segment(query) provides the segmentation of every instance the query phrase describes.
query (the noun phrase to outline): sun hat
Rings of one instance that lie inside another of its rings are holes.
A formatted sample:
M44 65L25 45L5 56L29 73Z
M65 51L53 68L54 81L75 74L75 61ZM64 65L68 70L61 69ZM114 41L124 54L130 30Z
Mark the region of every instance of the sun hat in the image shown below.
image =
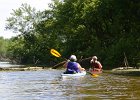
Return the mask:
M75 55L71 55L69 59L72 61L77 61L77 59Z
M97 56L94 56L91 58L97 60L98 59Z

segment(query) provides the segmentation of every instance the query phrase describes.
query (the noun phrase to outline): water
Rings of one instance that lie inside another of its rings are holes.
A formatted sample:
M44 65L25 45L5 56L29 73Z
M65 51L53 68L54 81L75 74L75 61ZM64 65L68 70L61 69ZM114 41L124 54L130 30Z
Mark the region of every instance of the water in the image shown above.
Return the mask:
M60 74L64 71L62 70L44 70L42 71L22 71L4 72L0 72L0 100L95 100L140 100L140 85L139 87L140 81L140 77L139 77L112 75L108 73L104 73L100 75L101 76L95 78L90 75L87 75L83 77L75 78L61 78Z
M0 60L0 68L11 67L20 67L25 65L23 65L12 64L9 62L1 62Z

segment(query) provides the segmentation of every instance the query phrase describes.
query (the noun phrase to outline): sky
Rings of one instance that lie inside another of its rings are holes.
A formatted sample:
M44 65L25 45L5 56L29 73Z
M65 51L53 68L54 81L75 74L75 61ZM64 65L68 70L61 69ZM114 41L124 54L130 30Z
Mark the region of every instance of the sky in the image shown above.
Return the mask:
M13 13L12 9L14 9L14 10L19 8L20 6L21 8L21 4L26 3L30 5L30 6L35 8L37 12L38 11L40 11L38 10L42 11L46 9L48 9L48 4L52 2L51 0L0 0L0 36L1 36L5 38L10 38L14 36L18 35L18 33L13 33L12 30L5 30L6 20L7 18L11 16L10 13Z

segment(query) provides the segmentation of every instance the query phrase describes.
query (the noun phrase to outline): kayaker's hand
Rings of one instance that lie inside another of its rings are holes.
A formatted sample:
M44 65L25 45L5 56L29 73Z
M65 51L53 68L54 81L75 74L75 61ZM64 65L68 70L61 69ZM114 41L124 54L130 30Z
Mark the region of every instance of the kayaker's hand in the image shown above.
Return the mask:
M85 69L83 68L81 68L81 71L85 71Z
M69 60L68 58L67 62L71 61Z
M93 62L93 58L90 62L91 64Z

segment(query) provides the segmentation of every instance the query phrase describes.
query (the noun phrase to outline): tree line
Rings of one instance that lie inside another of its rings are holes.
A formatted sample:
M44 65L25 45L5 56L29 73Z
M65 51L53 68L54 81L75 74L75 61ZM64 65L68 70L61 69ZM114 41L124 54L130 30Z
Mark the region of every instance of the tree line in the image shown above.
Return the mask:
M130 66L136 66L140 61L139 59L140 55L140 34L139 32L140 28L140 24L139 20L140 16L140 0L62 0L52 0L53 3L49 4L50 9L46 9L43 11L38 11L34 8L27 4L22 4L21 7L15 10L11 13L11 17L7 18L6 29L11 30L15 32L19 32L19 35L10 39L10 43L7 49L11 58L15 59L17 62L25 64L38 64L47 65L51 66L63 60L62 58L57 58L53 57L50 53L50 49L53 48L57 50L67 59L71 54L75 54L79 60L81 58L87 58L96 55L103 65L105 69L109 69L120 66L125 66L123 65L124 57L124 53L126 56Z

